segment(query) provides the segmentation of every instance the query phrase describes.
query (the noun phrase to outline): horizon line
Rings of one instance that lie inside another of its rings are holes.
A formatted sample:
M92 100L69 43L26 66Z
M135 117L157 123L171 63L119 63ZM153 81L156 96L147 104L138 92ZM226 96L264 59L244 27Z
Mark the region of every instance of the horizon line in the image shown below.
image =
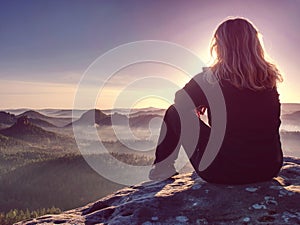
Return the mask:
M57 107L49 108L32 108L28 107L12 108L0 108L1 111L10 110L45 110L86 110L97 109L106 110L123 109L145 109L150 108L161 109L165 109L167 108L162 108L153 106L150 106L146 107L131 107L133 108L128 107L124 107L108 108L103 108L101 109L100 107L90 108L80 108L76 109L70 108L55 108ZM300 104L300 102L281 102L281 104Z

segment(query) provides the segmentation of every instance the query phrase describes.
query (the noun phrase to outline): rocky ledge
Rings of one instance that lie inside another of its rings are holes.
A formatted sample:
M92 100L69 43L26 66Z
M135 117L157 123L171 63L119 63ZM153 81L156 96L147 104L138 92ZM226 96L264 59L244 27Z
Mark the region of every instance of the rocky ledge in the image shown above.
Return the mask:
M285 157L284 165L278 177L268 182L257 183L249 185L242 185L234 186L210 184L205 182L194 173L180 174L168 180L161 182L147 182L134 186L125 188L86 206L65 212L59 215L49 215L28 221L21 222L20 224L34 225L35 224L102 224L143 225L160 224L212 224L216 225L227 224L242 224L246 225L255 224L300 224L300 159Z

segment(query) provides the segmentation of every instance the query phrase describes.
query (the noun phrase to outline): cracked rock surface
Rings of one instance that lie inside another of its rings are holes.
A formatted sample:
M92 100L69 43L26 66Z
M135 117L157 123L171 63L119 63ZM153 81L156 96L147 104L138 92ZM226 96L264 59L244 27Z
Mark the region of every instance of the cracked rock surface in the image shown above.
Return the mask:
M170 224L174 225L187 224L212 224L216 225L227 224L241 224L245 225L249 224L292 224L290 225L300 224L300 158L285 157L282 169L278 177L270 181L252 184L232 186L211 184L204 181L194 173L179 174L171 179L160 182L147 182L120 190L95 202L79 208L64 212L58 215L48 215L35 219L18 223L27 225L42 224L104 224L115 225L120 224L127 225L157 225Z

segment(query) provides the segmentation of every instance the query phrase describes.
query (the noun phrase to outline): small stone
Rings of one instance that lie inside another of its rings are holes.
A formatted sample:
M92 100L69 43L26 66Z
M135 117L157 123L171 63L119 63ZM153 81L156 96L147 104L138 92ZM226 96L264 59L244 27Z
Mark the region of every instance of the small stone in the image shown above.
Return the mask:
M298 214L296 215L289 212L283 212L283 216L291 218L294 218L298 217Z
M153 224L149 221L145 221L147 222L142 223L142 225L151 225Z
M210 192L209 191L207 188L205 191L206 194Z
M250 218L249 217L245 217L243 220L243 222L250 222Z
M283 189L283 187L279 186L269 186L269 188L275 190L279 190Z
M253 204L252 207L255 209L266 209L266 206L265 205L256 203L257 204Z
M271 205L269 204L278 205L278 203L275 199L274 197L270 196L265 196L264 198L266 202L266 204Z
M193 191L194 190L197 190L201 188L202 186L200 184L196 184L192 186Z
M177 216L176 219L177 221L182 222L187 222L189 219L185 216Z
M196 224L201 225L208 225L208 223L206 219L204 218L200 219L197 219Z
M285 196L287 193L287 191L285 190L280 190L279 192L281 196Z
M251 187L247 187L245 190L249 192L253 192L252 193L257 191L258 189L259 188Z
M275 198L271 196L266 196L264 197L265 201L267 201Z
M285 223L288 223L290 218L285 215L282 215L282 219L283 219Z
M279 195L282 195L280 197L288 195L288 196L292 196L296 193L287 190L285 189L279 191Z
M150 220L154 221L158 221L159 218L156 216L154 216L150 218L152 219Z
M195 183L200 182L202 182L204 180L202 179L198 177L198 179L197 177L194 181Z

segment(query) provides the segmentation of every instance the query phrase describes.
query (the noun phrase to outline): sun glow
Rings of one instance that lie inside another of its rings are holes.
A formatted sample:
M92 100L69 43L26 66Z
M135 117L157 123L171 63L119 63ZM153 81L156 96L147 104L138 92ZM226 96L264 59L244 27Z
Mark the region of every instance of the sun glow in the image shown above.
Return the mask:
M169 107L172 103L171 101L170 103L168 99L160 98L156 96L149 96L141 99L140 99L133 104L131 108L147 108L152 107L156 108L165 109Z

